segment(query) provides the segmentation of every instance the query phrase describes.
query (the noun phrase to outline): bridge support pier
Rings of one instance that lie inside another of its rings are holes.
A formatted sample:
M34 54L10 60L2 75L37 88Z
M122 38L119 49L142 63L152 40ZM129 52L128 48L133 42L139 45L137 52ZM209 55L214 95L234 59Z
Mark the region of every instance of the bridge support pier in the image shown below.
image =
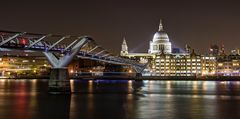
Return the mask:
M68 69L66 68L54 68L51 70L50 79L48 85L48 92L51 94L70 94L71 92L69 77Z
M44 56L45 55L49 62L52 66L53 67L50 76L50 78L48 88L49 86L48 92L51 94L69 94L71 93L71 89L70 84L69 75L67 67L68 65L77 54L82 46L86 43L87 43L88 39L87 37L80 37L77 39L82 39L78 42L72 47L70 52L66 52L63 57L60 55L59 57L52 52L43 52ZM55 45L58 43L54 44ZM60 42L59 40L58 42Z

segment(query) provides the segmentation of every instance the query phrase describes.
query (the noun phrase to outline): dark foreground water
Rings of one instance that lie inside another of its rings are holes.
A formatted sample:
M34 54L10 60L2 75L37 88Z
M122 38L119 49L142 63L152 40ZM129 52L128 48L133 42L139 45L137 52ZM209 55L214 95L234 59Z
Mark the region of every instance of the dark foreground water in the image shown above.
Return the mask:
M105 81L100 80L96 81L76 81L71 80L72 90L74 93L71 95L51 95L47 93L47 87L48 83L47 80L0 80L0 119L69 119L67 118L76 119L186 119L190 118L195 119L232 119L230 118L240 119L240 81L167 81Z

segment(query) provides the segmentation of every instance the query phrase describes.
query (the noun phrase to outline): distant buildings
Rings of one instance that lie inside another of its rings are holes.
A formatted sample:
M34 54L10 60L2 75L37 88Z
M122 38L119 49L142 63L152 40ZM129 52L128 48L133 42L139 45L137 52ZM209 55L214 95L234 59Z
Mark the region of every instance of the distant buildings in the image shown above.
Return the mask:
M126 57L137 60L138 61L142 63L147 63L149 64L147 68L145 69L144 74L145 75L158 76L200 76L201 74L201 56L196 54L193 49L190 48L190 46L186 45L186 48L187 52L182 53L179 48L173 48L167 33L164 31L163 26L161 20L160 22L159 28L158 30L154 35L152 40L151 41L150 40L148 53L128 53L127 48L128 50L127 44L125 38L123 41L121 53L121 56Z
M42 56L15 56L8 55L4 56L0 56L0 78L26 78L24 77L30 78L45 77L45 78L49 77L51 67L46 58ZM99 61L87 59L75 59L69 64L68 69L69 73L71 77L80 76L80 75L84 76L99 75L103 75L103 72L107 74L111 74L111 72L113 72L112 74L118 74L114 72L120 72L119 74L123 74L122 72L129 72L130 70L129 66L125 66L123 67L122 65L110 64Z
M160 21L159 29L154 35L151 41L150 40L148 53L129 53L127 43L125 37L122 44L122 48L120 54L123 57L127 57L133 59L142 63L148 63L148 65L144 71L142 75L151 76L240 76L240 50L236 49L232 50L231 55L226 55L224 44L219 47L218 45L211 45L209 49L209 53L205 55L196 54L192 48L188 45L185 46L185 52L181 52L179 48L172 48L171 43L167 34L163 29L162 21Z
M218 51L220 50L218 45L211 45L209 49L210 55L214 56L218 56L220 52Z
M240 76L240 55L227 55L229 56L222 57L218 57L217 62L217 68L216 66L217 70L216 75L223 76Z
M47 61L44 57L37 57L19 56L4 56L0 57L0 77L29 77L44 76L49 75L50 70L50 66Z
M232 49L231 51L231 55L240 55L240 49Z

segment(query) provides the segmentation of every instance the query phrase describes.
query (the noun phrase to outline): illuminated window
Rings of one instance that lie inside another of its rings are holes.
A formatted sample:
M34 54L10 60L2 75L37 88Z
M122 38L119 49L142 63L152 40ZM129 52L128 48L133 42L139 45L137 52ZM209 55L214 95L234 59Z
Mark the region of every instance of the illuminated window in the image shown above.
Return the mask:
M222 67L223 65L223 63L218 63L218 66Z
M185 67L181 67L181 69L185 69Z
M239 66L239 64L237 63L233 63L233 66Z

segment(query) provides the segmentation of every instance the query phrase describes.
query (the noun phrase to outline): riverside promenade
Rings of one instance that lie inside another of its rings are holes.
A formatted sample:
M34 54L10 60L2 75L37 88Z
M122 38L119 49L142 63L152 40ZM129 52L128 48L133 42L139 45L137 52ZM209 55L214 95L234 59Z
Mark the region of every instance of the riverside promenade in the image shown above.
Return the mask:
M77 77L70 77L70 79L75 80L163 80L163 81L165 80L170 81L168 80L183 81L188 81L186 80L193 81L240 81L240 76L203 76L199 77L191 76L141 76L137 77L129 76L79 76ZM16 79L14 80L21 79L48 79L51 77L47 76L38 76L34 77L32 76L30 77L1 77L0 79Z

